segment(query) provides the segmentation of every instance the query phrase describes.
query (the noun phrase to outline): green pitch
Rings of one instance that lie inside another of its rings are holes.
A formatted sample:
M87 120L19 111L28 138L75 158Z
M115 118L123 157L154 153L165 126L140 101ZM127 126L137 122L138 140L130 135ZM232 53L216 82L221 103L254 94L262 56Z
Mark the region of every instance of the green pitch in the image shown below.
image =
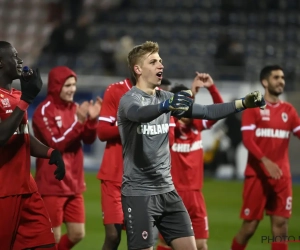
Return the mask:
M239 217L239 212L241 204L241 198L242 182L230 182L209 180L204 183L204 193L207 205L210 231L210 237L208 244L210 250L230 249L231 241L241 224ZM85 194L86 218L86 236L84 240L77 245L74 250L84 249L93 250L100 250L104 239L104 228L102 224L102 215L100 207L100 195L99 182L96 178L96 174L88 173L86 175L87 190ZM289 227L289 235L299 238L300 234L300 186L295 184L294 189L293 212ZM262 236L270 236L269 218L265 217L264 221L260 225L257 232L251 240L247 250L271 250L270 245L261 241ZM119 250L127 250L126 243L126 236L124 232ZM290 243L289 250L300 250L300 242L298 243Z

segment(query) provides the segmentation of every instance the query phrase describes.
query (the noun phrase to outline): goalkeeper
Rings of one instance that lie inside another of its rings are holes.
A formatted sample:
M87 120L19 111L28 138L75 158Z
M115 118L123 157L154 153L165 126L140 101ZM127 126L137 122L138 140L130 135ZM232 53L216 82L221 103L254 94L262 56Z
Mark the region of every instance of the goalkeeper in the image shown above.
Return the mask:
M122 206L126 228L128 249L138 249L151 250L154 244L152 228L155 224L167 243L175 250L197 250L191 221L181 199L174 188L170 172L171 167L168 134L170 116L183 117L198 119L216 120L221 119L233 113L241 111L247 108L265 107L265 102L260 92L256 91L234 102L210 105L201 105L193 103L191 91L183 91L174 94L156 89L160 84L164 67L160 57L158 44L153 42L145 42L144 44L134 47L128 55L129 66L137 80L136 85L122 97L120 101L117 119L123 148L124 170L122 185Z

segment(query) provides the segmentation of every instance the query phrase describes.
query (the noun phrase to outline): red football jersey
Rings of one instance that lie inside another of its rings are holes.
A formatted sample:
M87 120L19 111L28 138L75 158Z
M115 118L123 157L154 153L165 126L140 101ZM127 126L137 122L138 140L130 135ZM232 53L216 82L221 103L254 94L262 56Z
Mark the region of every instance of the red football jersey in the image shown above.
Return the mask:
M172 129L170 134L171 160L172 165L171 169L171 173L174 184L176 189L180 191L193 190L198 190L202 188L203 184L203 149L201 135L201 131L206 129L210 129L218 120L206 120L194 119L191 124L187 125L184 124L178 120L175 119L175 125L174 132ZM223 100L218 90L215 85L211 85L208 89L212 97L214 103L222 103Z
M176 125L174 132L174 140L171 146L171 163L172 161L171 173L172 177L176 190L198 190L202 188L203 182L203 148L201 136L201 131L206 129L206 121L202 120L194 119L192 123L188 126L177 120Z
M121 142L120 138L115 138L117 139L107 140L106 146L103 157L101 165L98 173L97 178L103 180L108 180L122 183L123 167L123 155ZM101 109L100 114L99 120L107 122L113 126L117 126L117 115L119 103L121 98L127 91L131 89L132 85L129 79L125 79L125 80L109 85L105 92ZM98 128L101 129L101 127Z
M37 192L37 187L33 178L30 173L30 150L29 131L27 113L26 112L17 130L3 147L0 147L0 197L30 193ZM16 107L20 100L21 92L15 89L8 91L4 89L0 89L0 122L1 122L8 118Z
M248 109L243 112L242 119L242 125L241 129L243 133L243 141L248 151L248 159L245 172L245 176L269 176L260 159L264 156L277 164L282 170L283 176L290 177L290 169L288 153L288 149L290 134L291 131L299 137L300 135L300 124L298 115L294 107L290 104L286 102L280 101L279 103L273 104L267 103L266 110L261 110L257 108L253 109Z

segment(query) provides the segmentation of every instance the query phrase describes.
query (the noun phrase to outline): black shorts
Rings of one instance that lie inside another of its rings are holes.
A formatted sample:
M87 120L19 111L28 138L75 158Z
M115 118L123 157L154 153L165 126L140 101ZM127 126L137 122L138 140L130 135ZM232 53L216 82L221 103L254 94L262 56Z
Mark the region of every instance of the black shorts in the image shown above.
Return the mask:
M154 246L153 231L153 227L156 226L168 245L170 245L171 241L178 238L185 237L194 236L194 234L191 221L187 211L178 193L175 190L164 194L148 196L122 196L122 205L126 229L128 249L132 250L137 249L148 248Z

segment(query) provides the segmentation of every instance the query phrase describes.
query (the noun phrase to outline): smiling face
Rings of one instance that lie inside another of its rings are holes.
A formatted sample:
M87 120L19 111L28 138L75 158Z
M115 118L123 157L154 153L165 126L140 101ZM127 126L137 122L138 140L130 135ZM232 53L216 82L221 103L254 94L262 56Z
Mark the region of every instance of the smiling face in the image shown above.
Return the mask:
M155 87L160 85L163 77L163 71L164 67L162 63L162 59L160 57L158 53L148 53L137 62L139 63L135 65L134 68L138 78L140 78L140 81L145 82L146 82L149 87Z
M267 91L272 95L274 96L278 96L283 93L285 84L285 80L283 71L281 70L273 70L268 77L268 78L263 80L262 83L266 90Z
M3 72L3 74L9 78L12 81L16 79L20 78L22 71L23 63L23 59L19 58L18 54L16 50L13 46L7 46L5 47L0 49L0 67Z
M74 98L74 95L76 91L76 78L74 77L69 77L64 84L61 90L60 94L60 98L65 101L68 102L72 102Z

